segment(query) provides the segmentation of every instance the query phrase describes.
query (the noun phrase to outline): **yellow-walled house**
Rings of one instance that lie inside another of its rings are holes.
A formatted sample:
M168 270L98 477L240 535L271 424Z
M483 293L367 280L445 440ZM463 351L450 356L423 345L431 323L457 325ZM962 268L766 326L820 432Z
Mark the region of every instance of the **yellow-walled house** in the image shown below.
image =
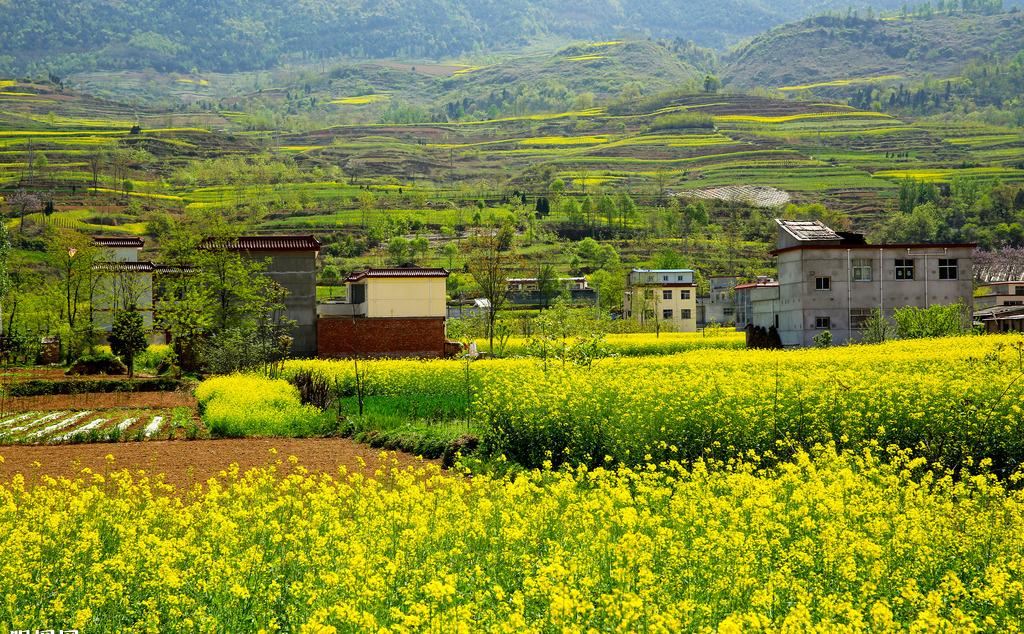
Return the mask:
M446 281L449 273L446 269L410 267L384 269L369 269L354 273L345 280L348 291L347 301L323 303L318 306L318 356L329 358L364 356L401 357L405 356L442 357L447 349L445 332L447 307Z
M356 315L372 318L446 317L446 284L447 272L442 269L397 268L393 269L371 269L353 274L347 280L349 301L354 307Z
M678 332L697 332L697 288L694 270L688 269L634 269L628 274L624 302L624 318L635 319L643 323L659 322L660 326Z

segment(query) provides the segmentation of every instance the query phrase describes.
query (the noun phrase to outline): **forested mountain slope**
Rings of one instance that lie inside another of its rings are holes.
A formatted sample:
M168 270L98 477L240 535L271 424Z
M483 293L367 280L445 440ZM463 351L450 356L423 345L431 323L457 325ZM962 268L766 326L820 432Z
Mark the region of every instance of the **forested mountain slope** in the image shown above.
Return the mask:
M971 62L1011 59L1024 48L1024 12L1014 11L993 15L936 15L929 17L870 19L859 17L817 17L779 27L757 37L725 58L723 72L729 85L742 88L758 86L787 88L862 78L887 77L897 80L918 79L928 74L940 80L956 76Z
M287 59L305 59L341 55L356 58L446 58L471 52L514 48L546 36L570 38L605 38L625 35L691 39L701 45L722 47L786 21L852 5L888 9L898 8L900 0L581 0L279 0L139 0L128 2L109 0L0 0L0 72L52 70L59 73L80 70L149 68L177 71L232 71L271 67Z

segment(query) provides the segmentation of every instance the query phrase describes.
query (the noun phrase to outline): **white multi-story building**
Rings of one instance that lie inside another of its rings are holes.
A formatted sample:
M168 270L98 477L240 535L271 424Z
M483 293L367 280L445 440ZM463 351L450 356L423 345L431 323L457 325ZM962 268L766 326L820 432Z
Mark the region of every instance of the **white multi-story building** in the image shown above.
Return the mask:
M659 322L677 332L697 332L697 312L695 272L689 269L634 269L628 274L623 307L624 318L635 319L643 323Z
M810 346L817 334L829 330L835 343L859 340L865 324L878 309L888 318L899 308L962 304L970 311L973 304L972 262L973 244L902 244L870 245L858 234L838 233L818 221L795 221L777 220L779 231L778 247L774 252L778 265L778 296L770 291L750 308L752 324L766 328L777 326L783 346Z

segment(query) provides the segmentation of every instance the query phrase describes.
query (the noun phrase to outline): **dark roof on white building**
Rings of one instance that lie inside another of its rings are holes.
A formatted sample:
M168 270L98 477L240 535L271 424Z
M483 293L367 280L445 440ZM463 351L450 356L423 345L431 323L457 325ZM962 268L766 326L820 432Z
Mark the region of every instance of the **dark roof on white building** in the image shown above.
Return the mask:
M360 281L369 278L447 278L450 272L445 269L439 268L402 267L398 268L372 268L356 272L352 274L345 279L345 283Z
M92 238L94 244L99 247L110 248L142 248L144 245L144 239L140 237L130 236L115 236L111 237L105 236L95 236Z
M223 240L208 238L201 242L200 248L209 250L222 249L237 251L312 251L319 252L322 244L314 235L254 235L252 236L241 236L235 239Z

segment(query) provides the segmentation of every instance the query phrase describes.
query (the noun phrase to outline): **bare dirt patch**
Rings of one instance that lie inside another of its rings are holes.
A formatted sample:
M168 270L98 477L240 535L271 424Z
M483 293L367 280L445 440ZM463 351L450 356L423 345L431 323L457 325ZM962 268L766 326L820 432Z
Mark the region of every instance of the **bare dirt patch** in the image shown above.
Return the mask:
M315 473L326 473L337 476L339 466L345 466L350 473L361 472L370 476L379 465L380 450L346 439L225 439L186 441L153 441L142 443L126 443L43 446L16 446L0 448L0 481L7 481L16 474L21 473L29 484L38 483L43 476L60 477L77 477L85 467L97 474L126 468L132 471L143 470L152 475L164 474L166 482L181 491L218 475L236 462L242 471L269 465L281 460L278 471L286 473L292 469L287 457L294 455L298 458L298 464ZM401 467L440 462L426 460L398 452L396 459ZM112 463L105 458L109 454L115 456ZM270 449L278 450L275 456Z
M11 398L0 403L0 415L9 412L21 412L55 410L98 410L127 408L138 409L172 409L176 407L196 408L197 401L191 394L184 392L114 392L112 393L89 393L66 395L53 395Z

